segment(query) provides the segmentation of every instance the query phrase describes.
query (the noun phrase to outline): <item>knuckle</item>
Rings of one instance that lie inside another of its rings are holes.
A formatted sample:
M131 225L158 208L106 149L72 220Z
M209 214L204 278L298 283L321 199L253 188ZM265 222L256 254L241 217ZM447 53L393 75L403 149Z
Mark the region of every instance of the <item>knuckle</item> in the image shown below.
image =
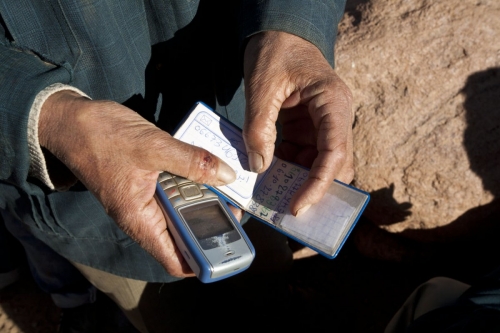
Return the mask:
M275 125L276 119L273 118L263 124L258 129L253 126L245 126L242 134L245 142L250 150L263 150L274 149L275 139L276 141L277 130Z
M352 151L348 149L347 145L343 144L336 147L333 153L333 163L336 165L342 166L339 173L339 179L346 183L350 183L354 177L355 173L352 156Z
M343 171L343 180L345 183L349 183L354 179L355 173L354 167L351 165L352 166L345 167Z
M334 89L332 89L333 95L333 99L343 106L349 108L351 107L353 100L353 96L351 91L347 85L342 81L340 79L336 81L335 82Z
M344 144L336 146L333 152L333 160L334 164L339 165L344 165L348 159L348 153L347 146Z

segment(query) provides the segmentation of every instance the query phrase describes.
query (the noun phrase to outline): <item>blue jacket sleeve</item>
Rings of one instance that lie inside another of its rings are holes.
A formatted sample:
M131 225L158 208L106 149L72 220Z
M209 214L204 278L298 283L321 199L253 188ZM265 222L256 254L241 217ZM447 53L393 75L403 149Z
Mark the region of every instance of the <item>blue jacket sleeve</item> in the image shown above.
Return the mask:
M27 185L27 180L30 163L30 157L27 137L29 112L36 96L41 90L54 83L70 83L70 72L62 66L55 65L28 51L16 47L9 42L0 26L0 162L0 181L23 187Z
M243 0L240 12L240 38L242 42L248 37L256 33L268 30L274 30L287 32L296 35L309 41L319 48L332 67L334 66L334 47L336 39L338 24L341 19L344 12L345 4L345 0Z

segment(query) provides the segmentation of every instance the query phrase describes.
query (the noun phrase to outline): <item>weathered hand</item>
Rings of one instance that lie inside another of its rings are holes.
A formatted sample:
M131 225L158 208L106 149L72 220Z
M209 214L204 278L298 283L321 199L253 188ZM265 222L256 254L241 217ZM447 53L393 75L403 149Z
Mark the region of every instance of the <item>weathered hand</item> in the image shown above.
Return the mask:
M39 134L40 144L45 147L69 168L80 181L99 199L106 211L116 222L120 228L158 260L171 275L182 277L193 275L177 249L167 230L166 220L154 197L155 188L158 176L161 171L167 171L190 179L197 182L218 185L230 183L235 180L235 173L230 167L215 156L202 149L180 142L141 117L133 111L117 103L106 101L92 101L70 91L61 91L53 95L44 103L39 122Z
M292 200L291 209L295 215L302 213L322 198L334 178L350 184L354 174L353 165L352 130L353 114L351 110L351 94L349 89L336 74L317 47L302 38L282 32L271 31L260 33L250 38L245 50L244 61L245 89L247 104L244 129L243 133L252 171L261 172L268 168L272 159L276 137L275 121L280 121L283 127L283 140L276 154L285 159L311 168L309 178L297 192Z

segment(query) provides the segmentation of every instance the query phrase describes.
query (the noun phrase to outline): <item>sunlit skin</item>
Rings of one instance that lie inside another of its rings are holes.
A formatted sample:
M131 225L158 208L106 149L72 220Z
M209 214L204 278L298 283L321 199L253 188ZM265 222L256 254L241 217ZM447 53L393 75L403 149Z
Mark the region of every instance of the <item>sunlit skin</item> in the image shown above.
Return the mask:
M169 274L180 277L194 276L176 247L168 231L165 218L154 197L157 178L161 171L167 171L197 182L217 186L231 183L236 177L234 170L218 158L203 149L180 142L124 106L110 101L92 101L67 89L50 96L43 105L39 121L39 138L41 146L46 148L58 159L93 193L120 228L161 263ZM244 137L252 167L261 173L269 166L274 150L276 119L283 123L284 141L276 153L286 159L311 167L310 177L292 199L292 209L296 214L320 200L334 177L349 184L353 176L352 161L352 117L349 91L314 45L300 38L281 32L267 32L257 34L249 40L244 57L246 103ZM241 219L242 211L231 206L236 218ZM64 184L65 179L57 179L57 184Z
M297 215L319 201L335 178L349 184L354 176L353 163L352 125L351 92L330 66L318 48L301 38L281 32L266 32L257 35L250 40L245 51L245 90L247 102L245 124L243 133L250 160L249 164L254 167L253 171L261 172L269 167L274 153L274 145L276 138L275 121L280 121L283 127L283 142L276 153L279 157L311 168L309 178L294 196L291 203L291 211Z

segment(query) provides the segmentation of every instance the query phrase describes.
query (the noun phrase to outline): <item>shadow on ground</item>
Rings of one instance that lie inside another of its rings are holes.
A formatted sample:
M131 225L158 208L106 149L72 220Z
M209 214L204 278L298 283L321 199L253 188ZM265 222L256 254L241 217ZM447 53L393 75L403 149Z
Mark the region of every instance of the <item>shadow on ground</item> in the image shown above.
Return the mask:
M178 313L189 312L190 316L203 325L218 325L222 322L233 327L239 326L238 332L270 331L305 332L330 332L334 330L342 332L382 332L387 322L415 287L433 276L447 276L471 282L489 269L473 258L454 258L444 249L435 249L433 258L405 263L389 262L366 258L358 253L351 237L345 244L338 257L332 260L317 256L296 260L291 271L278 279L262 278L249 283L246 290L234 289L230 279L207 285L201 284L195 279L186 279L176 288L184 300L178 303ZM23 279L0 293L0 333L25 332L56 332L59 310L53 305L49 296L41 292L26 273ZM103 324L103 332L120 332L111 326L109 319L117 309L101 294L98 305ZM358 224L369 223L362 218ZM262 294L261 290L273 290ZM186 333L191 331L186 327Z

